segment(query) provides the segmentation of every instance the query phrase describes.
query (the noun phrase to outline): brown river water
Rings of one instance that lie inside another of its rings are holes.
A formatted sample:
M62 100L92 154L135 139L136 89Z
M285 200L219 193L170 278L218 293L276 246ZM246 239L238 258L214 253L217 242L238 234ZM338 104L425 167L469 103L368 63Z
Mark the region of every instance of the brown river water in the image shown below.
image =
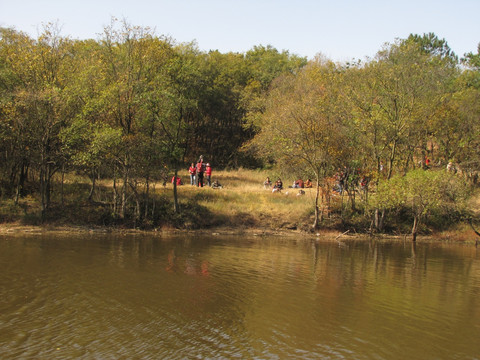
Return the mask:
M190 235L186 236L104 235L30 235L0 236L0 359L480 359L480 250L473 246L420 243L359 240L328 241L299 238Z

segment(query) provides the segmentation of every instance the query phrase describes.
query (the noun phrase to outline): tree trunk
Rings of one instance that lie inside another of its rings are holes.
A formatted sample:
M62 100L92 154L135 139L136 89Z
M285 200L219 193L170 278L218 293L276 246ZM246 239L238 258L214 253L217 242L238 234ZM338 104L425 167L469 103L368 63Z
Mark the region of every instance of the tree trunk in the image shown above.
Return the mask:
M46 204L46 208L48 209L50 208L51 200L52 186L52 182L51 180L53 176L54 172L52 169L52 165L48 163L47 163L46 167L45 180L45 184Z
M155 196L154 195L152 198L152 212L151 210L152 221L154 221L155 217L155 208L156 204L155 200ZM155 195L155 182L153 185L153 194Z
M348 191L347 191L351 204L351 209L354 213L356 211L355 194L355 187L353 186L352 185L353 189L350 189L350 186Z
M40 171L40 188L41 208L41 218L42 224L45 219L46 213L46 191L45 170L43 165L42 164Z
M318 229L319 225L319 208L318 201L319 203L320 185L320 179L318 173L316 177L317 183L316 187L315 206L315 217L313 227L312 225L313 230L314 230Z
M125 157L125 161L123 171L123 187L122 191L121 208L121 213L120 215L123 220L126 216L127 199L128 175L128 160L126 155Z
M137 222L140 222L141 218L141 205L140 196L137 190L137 182L136 180L134 184L130 183L129 184L131 188L134 195L135 201L135 213L134 220L135 218L135 223L134 227L138 226L137 225Z
M377 208L376 210L375 208L374 221L375 229L378 231L383 231L384 224L385 210L381 210Z
M146 179L146 185L144 199L145 204L144 211L144 218L146 219L148 218L149 200L149 188L150 186L149 177L147 174Z
M65 164L62 164L61 182L61 203L62 209L64 206L64 187L65 169Z
M91 187L88 198L88 201L92 201L95 190L96 184L96 173L95 169L92 169L91 176L90 175L91 183Z
M419 221L417 214L416 216L415 214L414 218L414 222L412 228L412 242L414 242L416 241L418 225Z
M115 217L116 218L118 214L117 212L118 210L118 193L116 183L116 173L117 175L116 169L116 165L114 169L113 180L113 213Z
M174 211L175 213L179 213L180 211L178 200L177 185L177 180L178 170L176 165L175 164L174 175L173 187L174 201Z
M27 175L28 168L24 159L22 162L19 178L17 184L15 202L16 206L17 205L21 196L23 196L24 190L24 186Z
M396 154L397 141L395 140L394 139L392 150L390 155L388 168L387 179L390 179L392 176L393 170L393 166Z

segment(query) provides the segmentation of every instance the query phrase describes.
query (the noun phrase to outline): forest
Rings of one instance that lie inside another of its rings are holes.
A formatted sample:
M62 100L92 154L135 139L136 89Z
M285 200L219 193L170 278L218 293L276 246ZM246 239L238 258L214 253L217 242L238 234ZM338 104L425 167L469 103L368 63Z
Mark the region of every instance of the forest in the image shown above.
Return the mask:
M39 208L38 221L44 222L69 205L66 186L69 176L81 176L89 181L84 200L104 208L103 223L114 224L128 223L137 226L157 225L161 221L154 211L156 185L165 183L203 155L217 169L265 169L285 177L289 174L315 180L316 193L311 215L314 230L320 228L330 213L330 195L338 169L347 174L342 220L362 215L369 228L384 232L386 216L403 211L413 223L412 235L432 212L453 223L466 214L462 205L475 191L480 165L480 50L459 56L434 34L413 35L384 45L373 59L336 63L319 54L311 60L268 46L258 45L243 53L202 52L192 43L176 43L174 39L156 35L151 29L113 20L97 40L73 40L63 35L55 24L45 25L37 40L11 28L0 28L0 200L4 208L0 221L9 221L8 211L22 206L22 199L35 199ZM181 212L175 185L172 217ZM109 179L111 191L100 190L103 179ZM196 207L195 198L183 209ZM360 178L369 184L363 184L360 195Z

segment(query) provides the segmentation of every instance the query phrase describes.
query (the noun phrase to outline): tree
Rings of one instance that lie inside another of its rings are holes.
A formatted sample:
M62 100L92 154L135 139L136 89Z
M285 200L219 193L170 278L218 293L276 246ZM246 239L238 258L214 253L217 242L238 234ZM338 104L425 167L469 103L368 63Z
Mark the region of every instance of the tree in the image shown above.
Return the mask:
M454 175L445 171L425 171L420 169L408 172L405 176L397 175L388 180L382 182L379 187L375 197L377 206L387 209L392 209L404 207L410 210L413 221L411 232L412 237L412 241L416 241L419 227L422 224L432 211L445 207L449 209L461 209L467 194L464 184Z
M316 177L315 217L313 225L314 229L318 228L321 218L319 205L320 189L329 186L323 181L342 161L349 149L345 123L349 117L342 106L343 101L339 89L339 78L341 74L333 62L317 59L296 75L287 75L276 80L274 87L268 97L260 131L252 143L258 150L259 155L272 157L281 166L289 166L297 171L304 171L312 173ZM331 189L325 189L326 194Z
M353 109L355 131L361 138L360 153L365 154L362 160L376 172L375 178L380 180L382 163L386 165L385 178L390 179L396 170L405 173L420 161L422 165L429 149L427 145L433 143L438 126L435 121L448 101L452 83L457 73L455 65L455 57L444 41L439 40L432 34L423 37L413 36L406 40L398 40L393 44L389 44L377 54L376 60L366 64L355 64L347 69L346 90ZM374 223L377 230L382 230L384 214L383 209L374 209Z
M480 42L477 48L477 53L470 52L466 54L462 61L467 68L464 74L465 79L465 85L468 87L472 87L480 90Z
M478 120L478 115L480 112L480 43L476 54L471 52L465 55L463 62L464 68L456 82L456 91L452 98L452 115L448 120L448 124L451 125L443 134L448 135L440 139L451 139L452 137L457 141L450 141L448 149L453 153L449 159L458 163L461 169L467 176L475 179L475 175L480 171L480 124Z
M429 33L425 33L421 36L417 34L410 34L408 38L405 41L406 43L411 42L419 45L421 51L428 56L433 57L441 61L445 61L455 68L458 62L458 57L449 46L445 39L439 39L438 36L431 32Z
M113 19L111 25L106 27L104 31L104 36L101 42L101 59L104 75L100 96L103 100L103 111L105 119L113 127L121 129L123 138L122 145L123 154L118 159L117 165L121 168L123 183L120 204L120 218L126 218L128 188L133 188L137 201L136 218L140 215L138 196L136 189L136 182L130 182L133 163L132 155L139 143L135 138L138 134L138 123L141 113L149 59L150 45L153 36L149 28L133 27L124 20L118 25L117 20ZM116 209L116 187L114 187L114 200Z
M190 131L188 156L193 159L197 158L199 154L203 154L215 167L234 166L238 165L241 161L239 149L243 142L251 136L248 129L244 128L245 107L240 102L241 95L250 74L242 54L234 53L221 54L217 51L213 51L206 54L196 54L194 61L202 81L197 83L197 97L198 111L189 120Z
M30 47L32 40L26 35L15 31L11 29L0 28L0 139L0 152L1 156L0 167L0 195L6 194L10 195L15 187L17 191L17 201L24 184L28 167L28 145L22 135L23 129L17 120L15 102L15 96L19 88L23 87L22 80L15 68L16 64L12 63L11 58L17 52L19 47Z
M11 32L5 33L3 50L9 54L5 57L7 65L14 75L16 80L15 84L11 91L9 118L12 122L23 153L22 157L22 169L24 169L27 159L39 172L39 188L42 219L44 219L50 204L51 184L52 177L62 166L61 148L58 134L71 120L75 115L75 108L70 100L66 95L66 89L69 85L73 74L71 50L72 42L68 39L60 36L59 27L55 24L47 24L36 42L23 35ZM18 183L22 181L21 175Z
M144 109L149 123L151 139L158 145L159 152L168 165L173 168L175 178L177 177L180 164L183 164L188 145L189 124L196 114L199 82L199 74L195 60L196 50L190 46L185 45L173 49L165 65L165 69L152 78L148 85L148 90L145 95ZM174 212L180 212L176 183L174 181Z

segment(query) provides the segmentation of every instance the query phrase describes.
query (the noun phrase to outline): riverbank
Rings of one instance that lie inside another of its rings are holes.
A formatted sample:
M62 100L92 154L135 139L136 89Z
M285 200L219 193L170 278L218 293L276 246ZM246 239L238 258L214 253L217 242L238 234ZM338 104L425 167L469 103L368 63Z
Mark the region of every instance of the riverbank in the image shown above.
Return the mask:
M357 197L357 212L352 214L347 197L332 193L330 205L325 211L320 230L313 232L312 227L314 220L315 189L304 189L301 196L298 189L288 188L294 179L283 179L286 187L281 193L272 193L271 189L263 187L264 178L276 179L281 176L273 171L241 170L214 172L213 179L218 181L222 186L219 190L208 187L199 188L188 184L177 187L180 210L179 214L173 211L173 185L168 183L164 186L158 184L151 189L151 198L150 211L155 214L155 221L138 224L130 218L121 220L112 216L112 209L110 204L112 185L107 179L98 182L94 200L88 201L89 184L87 179L76 176L68 176L63 186L65 190L62 199L58 195L58 190L53 192L52 206L45 221L41 222L38 199L31 195L22 198L16 206L12 200L4 200L0 209L0 234L25 233L109 233L113 232L121 234L142 233L163 234L190 233L210 235L299 236L314 238L321 236L330 238L345 237L368 237L371 219L362 212L363 198ZM437 228L438 223L424 224L421 235L440 241L454 241L474 244L476 235L467 223L459 223ZM377 238L385 237L403 239L408 236L412 224L395 217L395 223L390 222L386 234L375 234ZM469 203L470 212L477 216L480 202L478 194ZM187 172L179 172L184 182L189 178Z
M234 228L225 226L207 229L190 230L169 228L148 230L113 227L63 226L44 225L30 226L12 223L8 224L0 224L0 236L22 236L29 235L33 236L46 235L91 235L112 234L120 236L132 236L136 235L143 236L152 236L169 237L188 234L201 237L231 236L240 237L278 237L297 240L301 238L311 241L319 240L324 241L334 241L340 244L347 240L360 241L390 241L411 242L411 235L406 233L401 235L383 234L377 234L371 235L347 231L343 232L325 229L314 232L308 232L296 230L253 228ZM477 246L479 242L472 230L465 227L460 229L418 236L416 242L421 243L430 242L463 244L469 246Z
M131 229L116 227L98 227L76 226L59 226L45 225L29 226L18 224L0 224L0 235L19 234L108 234L116 234L129 235L133 234L146 235L167 235L192 234L202 236L263 236L300 237L315 238L319 237L326 238L339 238L345 236L352 236L348 233L343 233L336 231L329 231L321 230L314 233L295 230L255 228L251 227L236 228L225 226L206 229L201 229L191 230L168 228L156 229ZM365 235L357 235L357 237Z

